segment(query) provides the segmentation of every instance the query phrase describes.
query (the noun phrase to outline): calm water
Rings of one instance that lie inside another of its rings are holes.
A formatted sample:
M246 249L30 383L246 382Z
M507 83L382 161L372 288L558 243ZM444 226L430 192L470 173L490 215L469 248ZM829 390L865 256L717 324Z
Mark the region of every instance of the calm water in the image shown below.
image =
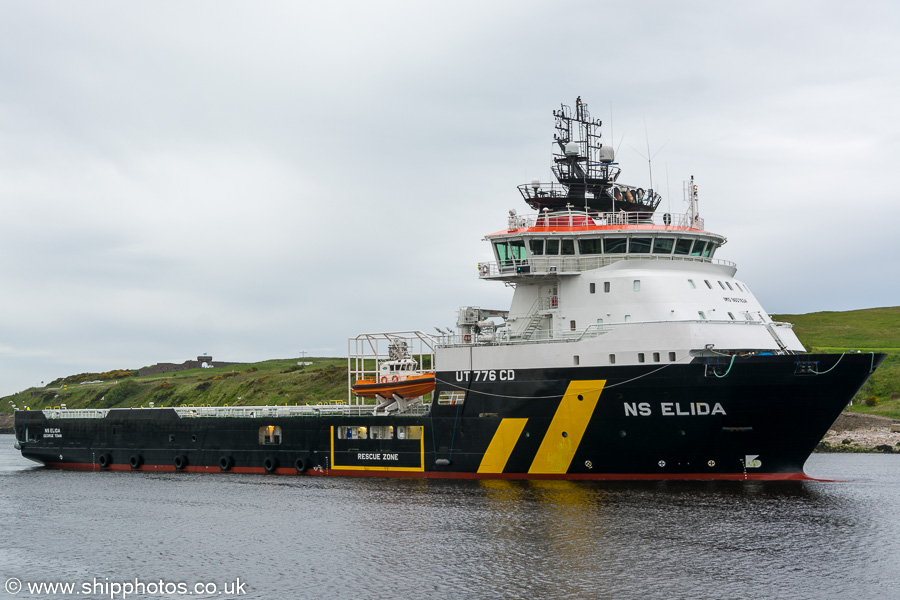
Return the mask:
M0 584L12 576L23 582L88 582L175 582L216 584L216 590L190 597L291 598L726 598L900 598L900 455L815 455L806 468L812 476L848 479L843 482L670 482L666 483L464 482L210 474L95 473L45 470L18 456L12 436L0 436L0 511L4 534L0 552ZM0 598L77 596L32 594L25 588L14 596L0 589ZM240 577L243 594L221 594ZM106 587L77 598L110 598ZM136 593L129 598L161 596Z

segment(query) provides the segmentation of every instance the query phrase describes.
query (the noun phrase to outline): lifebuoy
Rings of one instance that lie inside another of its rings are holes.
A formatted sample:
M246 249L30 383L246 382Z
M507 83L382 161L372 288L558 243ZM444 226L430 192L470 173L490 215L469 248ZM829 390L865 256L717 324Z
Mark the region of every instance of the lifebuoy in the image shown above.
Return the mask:
M381 379L381 383L383 383L387 382L387 376L382 376Z
M219 466L221 471L227 471L231 469L233 465L233 458L229 456L222 456L219 461Z
M130 457L129 462L131 469L138 469L142 465L143 461L142 456L138 454L135 454Z
M392 382L396 382L400 379L397 378L399 377L395 375L393 376L392 377Z
M264 461L264 468L267 473L273 473L277 468L278 463L276 459L272 457L266 457Z
M490 270L490 269L489 265L483 263L480 267L480 271L483 276L487 276Z
M298 473L302 473L306 470L307 466L306 467L306 462L302 457L298 457L294 462L295 469Z
M465 343L470 343L471 341L471 335L469 334L465 334L463 337L464 344Z
M108 454L101 454L98 459L98 463L101 468L107 468L112 462L112 457Z
M188 464L188 460L186 456L182 455L177 455L174 460L174 465L177 470L181 470L185 468Z

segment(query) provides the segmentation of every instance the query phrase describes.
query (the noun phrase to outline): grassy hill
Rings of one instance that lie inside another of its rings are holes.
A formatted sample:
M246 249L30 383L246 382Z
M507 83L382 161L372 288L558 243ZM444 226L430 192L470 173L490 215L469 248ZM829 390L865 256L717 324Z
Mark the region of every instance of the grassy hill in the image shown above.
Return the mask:
M69 408L103 408L148 406L151 401L157 406L191 405L196 406L302 404L312 404L347 401L347 377L346 358L305 358L312 365L299 365L297 359L282 359L222 368L196 369L141 377L136 375L136 371L120 370L103 373L86 373L55 380L43 388L32 388L0 400L0 412L11 412L13 403L20 408L26 406L35 409L65 405Z
M879 368L863 387L848 410L858 412L900 418L900 306L839 312L821 312L798 315L772 315L773 320L793 322L795 332L809 351L839 352L854 350L865 352L885 352L888 356ZM868 407L866 400L875 405Z
M67 408L148 406L151 401L157 406L190 405L258 405L345 402L347 398L347 377L346 358L306 358L311 365L300 366L295 359L279 359L225 368L197 369L143 377L136 376L136 371L123 370L75 375L57 380L42 388L34 388L0 399L0 413L10 413L13 405L38 409L66 404ZM836 352L853 350L887 352L888 357L855 398L851 411L900 418L900 306L841 312L823 312L800 315L772 315L775 320L792 322L799 338L809 350Z

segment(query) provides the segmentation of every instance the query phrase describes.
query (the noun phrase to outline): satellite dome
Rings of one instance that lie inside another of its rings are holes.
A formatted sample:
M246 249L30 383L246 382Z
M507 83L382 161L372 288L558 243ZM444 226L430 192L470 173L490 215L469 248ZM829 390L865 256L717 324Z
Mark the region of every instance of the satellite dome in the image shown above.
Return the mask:
M611 146L602 146L598 152L599 160L603 163L611 163L615 161L614 151Z
M577 156L579 153L579 145L576 141L571 141L565 144L565 154L568 156Z

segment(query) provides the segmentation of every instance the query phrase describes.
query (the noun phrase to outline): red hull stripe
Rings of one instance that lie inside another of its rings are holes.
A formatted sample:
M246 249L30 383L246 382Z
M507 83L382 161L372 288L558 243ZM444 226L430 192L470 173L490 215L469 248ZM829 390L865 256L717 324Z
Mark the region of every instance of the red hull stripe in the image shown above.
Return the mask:
M766 481L833 481L835 480L813 478L802 472L784 473L687 473L656 474L614 473L539 474L517 473L477 473L434 471L427 472L379 471L341 471L310 468L301 475L322 475L333 476L444 479L499 479L522 480L547 479L558 480L604 480L609 481L660 480L743 480ZM133 469L127 464L113 464L103 470L97 464L85 463L47 463L45 467L55 469L126 471L158 471L173 472L178 470L172 465L143 465L137 469ZM190 472L222 472L218 466L194 466L188 465L181 471ZM264 467L233 467L228 471L235 473L266 473ZM298 475L295 468L282 468L275 469L275 473L283 475Z

